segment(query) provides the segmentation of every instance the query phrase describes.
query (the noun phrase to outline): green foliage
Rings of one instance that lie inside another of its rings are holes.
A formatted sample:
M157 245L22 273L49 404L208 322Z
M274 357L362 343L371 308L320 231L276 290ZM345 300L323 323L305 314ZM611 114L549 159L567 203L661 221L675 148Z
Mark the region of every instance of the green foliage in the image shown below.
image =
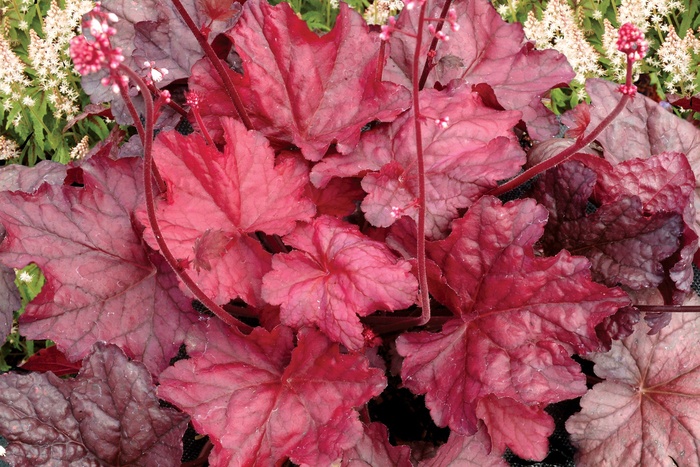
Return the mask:
M295 13L308 24L309 28L317 32L322 33L330 31L334 25L338 10L338 0L287 0ZM368 0L350 0L345 2L353 9L362 14L370 4ZM270 3L274 5L278 4L286 0L272 0Z
M64 163L70 160L72 150L87 136L89 142L103 140L109 134L109 127L101 117L91 117L80 121L68 129L64 130L70 119L78 114L81 108L90 103L89 99L81 90L80 77L73 72L68 54L68 39L78 33L79 17L93 3L82 0L63 0L53 6L51 0L0 0L0 17L1 21L0 54L13 60L12 69L0 73L0 135L6 140L14 141L13 150L3 152L4 157L14 162L32 166L40 160L49 159ZM32 43L39 58L32 60Z
M598 57L593 57L598 70L580 68L576 70L580 75L569 87L551 93L551 108L557 112L567 110L586 97L583 84L586 78L599 77L620 82L624 79L624 60L615 56L614 41L605 41L607 21L608 36L612 28L617 28L624 22L632 22L643 30L650 45L650 49L645 60L636 64L635 75L650 85L641 91L657 100L666 99L667 94L694 95L700 87L700 76L696 71L700 63L700 40L694 35L700 26L700 4L696 2L673 0L655 3L626 0L493 0L494 5L503 18L510 22L522 22L529 37L536 42L539 48L554 47L567 56L575 69L581 61L576 55L581 36L593 48ZM547 15L547 6L558 2L560 16ZM679 37L678 42L673 42L673 30ZM576 31L581 34L576 38Z
M36 342L31 340L27 340L20 335L19 329L17 323L18 318L24 311L27 304L39 294L44 284L45 280L44 276L38 266L33 263L18 271L17 272L15 282L21 297L21 308L14 315L14 321L12 330L5 343L0 349L0 372L6 372L35 353L37 345L42 348L48 346L51 342Z

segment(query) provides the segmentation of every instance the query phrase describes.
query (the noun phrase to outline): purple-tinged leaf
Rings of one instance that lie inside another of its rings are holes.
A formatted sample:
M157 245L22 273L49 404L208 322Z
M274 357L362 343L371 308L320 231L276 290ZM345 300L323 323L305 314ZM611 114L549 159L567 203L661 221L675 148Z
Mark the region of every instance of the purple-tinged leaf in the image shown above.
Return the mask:
M0 376L0 434L9 442L4 459L12 463L13 467L30 467L64 465L96 466L101 465L139 466L154 465L178 465L182 454L182 437L187 426L187 417L172 409L160 407L150 374L142 364L131 362L117 346L97 343L91 354L84 360L82 369L74 380L59 379L53 373L20 375L9 373Z
M578 451L576 457L577 465L618 465L622 466L653 465L674 465L696 465L700 464L700 450L697 443L700 437L700 354L696 351L700 343L700 313L673 313L670 324L655 335L649 337L644 326L637 326L634 334L620 341L614 341L609 352L592 354L587 357L595 363L594 372L605 381L596 385L581 400L582 410L567 421L566 427Z
M82 173L84 186L42 185L32 193L0 191L0 202L5 206L0 212L0 220L8 232L0 247L0 260L7 267L22 268L33 261L40 267L47 280L41 292L27 307L20 319L23 334L30 339L52 339L71 361L84 358L97 340L118 344L131 357L143 361L154 374L159 373L176 353L189 325L196 317L187 298L178 291L175 275L160 256L144 247L138 226L134 225L134 210L143 201L141 160L132 158L115 161L99 156L86 161L81 167L70 169Z
M682 214L665 211L648 211L639 196L626 193L617 196L614 201L600 205L594 213L586 215L586 207L596 182L596 173L577 161L569 161L545 173L536 184L533 196L550 211L550 218L546 228L543 243L547 253L554 254L564 249L575 254L586 255L591 261L594 278L611 286L622 284L634 289L658 286L664 278L664 269L661 262L678 250L683 227Z

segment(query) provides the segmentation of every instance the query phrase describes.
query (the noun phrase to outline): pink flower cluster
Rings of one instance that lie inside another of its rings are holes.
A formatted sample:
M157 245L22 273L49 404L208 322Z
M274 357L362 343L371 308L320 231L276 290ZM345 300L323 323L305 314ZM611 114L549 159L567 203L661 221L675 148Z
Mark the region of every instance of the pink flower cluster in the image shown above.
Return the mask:
M634 62L642 59L646 54L649 48L649 44L645 39L644 35L633 23L625 23L620 27L618 35L617 46L618 50L626 54L629 61Z
M119 89L119 83L126 85L128 79L124 76L117 74L116 70L124 59L121 48L112 46L109 38L117 32L110 24L118 21L117 16L112 13L106 13L101 10L100 2L97 2L93 10L86 14L83 20L83 28L92 37L90 41L83 35L77 36L71 40L69 52L77 71L82 75L94 73L106 68L110 70L110 74L101 81L104 86L112 85L117 93Z

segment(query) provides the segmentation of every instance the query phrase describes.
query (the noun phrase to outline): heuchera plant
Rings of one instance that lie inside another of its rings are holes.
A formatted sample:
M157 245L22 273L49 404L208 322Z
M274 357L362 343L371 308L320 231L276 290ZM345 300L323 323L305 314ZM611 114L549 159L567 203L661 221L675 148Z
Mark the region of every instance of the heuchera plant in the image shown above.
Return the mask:
M582 465L698 464L696 401L700 391L692 349L700 340L691 287L699 230L695 173L700 165L700 132L636 93L630 67L648 50L643 35L630 23L620 28L618 46L629 58L626 84L591 80L587 89L592 101L561 117L569 130L566 138L555 138L561 125L540 101L545 92L573 78L571 68L557 51L536 51L517 25L505 24L487 0L416 0L380 30L370 30L360 15L342 3L334 29L319 37L284 4L145 0L135 9L130 1L108 0L83 18L84 35L71 42L71 56L94 102L111 101L114 118L137 131L126 145L118 128L84 160L65 166L50 162L0 170L0 220L6 232L0 248L3 276L34 262L45 274L46 285L20 318L21 331L30 339L52 339L60 350L38 355L27 364L35 373L0 375L0 433L5 440L5 459L13 465L179 465L187 420L211 441L210 465L426 465L503 465L506 448L522 458L543 460L555 425L545 408L553 403L582 396L582 411L566 422ZM421 396L435 424L451 431L445 445L400 445L367 404L392 385ZM587 378L573 355L592 359L603 382L588 391ZM507 204L496 198L537 175L532 187ZM7 305L0 316L1 332L7 334L13 310ZM83 360L76 379L60 379L46 369L69 374ZM13 297L12 281L4 280L1 294ZM540 144L523 150L525 132ZM156 396L181 410L159 407ZM170 363L184 343L186 356Z

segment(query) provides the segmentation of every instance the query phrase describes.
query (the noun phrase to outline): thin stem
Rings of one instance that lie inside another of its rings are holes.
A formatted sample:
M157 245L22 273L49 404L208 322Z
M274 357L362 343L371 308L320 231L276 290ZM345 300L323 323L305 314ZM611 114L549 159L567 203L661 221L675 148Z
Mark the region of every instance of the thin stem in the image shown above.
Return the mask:
M167 105L179 114L184 117L187 117L187 112L179 105L171 99L169 103ZM152 93L156 95L160 92L152 83L148 83L148 88Z
M413 115L416 139L416 154L418 174L419 194L419 204L417 230L417 256L420 293L420 303L422 310L420 325L427 323L430 318L430 299L427 279L425 229L426 207L425 180L425 171L422 142L421 115L420 116L418 62L420 58L424 19L428 1L424 1L420 8L416 44L413 61L412 80L412 93Z
M156 217L153 184L153 173L154 163L152 153L154 122L154 106L152 97L141 77L128 67L120 65L119 70L127 74L141 89L147 91L142 93L146 107L146 116L145 137L142 141L144 149L144 184L147 212L150 225L162 255L177 275L199 301L223 321L233 327L243 332L251 332L252 329L226 312L217 304L206 295L180 266L170 250L163 237Z
M428 76L433 67L432 60L433 62L432 53L436 50L439 40L436 34L433 38L430 46L420 79L418 87L420 89L424 88ZM436 28L436 33L441 31L444 21L451 6L452 0L446 0L440 15L440 19L437 23ZM422 26L423 20L421 19L419 23L419 34L422 30ZM418 43L420 47L420 42L418 42Z
M172 0L173 4L191 31L202 48L205 54L223 81L224 88L234 105L242 121L248 130L254 129L251 121L244 107L241 99L227 71L204 35L203 35L179 0Z
M133 104L133 102L128 94L128 90L124 84L119 80L117 80L117 84L119 88L121 97L122 97L131 116L135 126L138 134L142 141L145 140L145 131L141 121L138 113Z
M590 134L583 138L578 139L573 145L567 148L555 156L534 166L507 182L491 190L487 195L497 196L501 195L519 186L539 174L565 161L594 140L621 112L625 107L631 98L627 95L623 95L617 105L611 112Z
M700 306L694 306L672 305L634 305L638 310L644 312L664 312L687 313L695 313L700 312Z

